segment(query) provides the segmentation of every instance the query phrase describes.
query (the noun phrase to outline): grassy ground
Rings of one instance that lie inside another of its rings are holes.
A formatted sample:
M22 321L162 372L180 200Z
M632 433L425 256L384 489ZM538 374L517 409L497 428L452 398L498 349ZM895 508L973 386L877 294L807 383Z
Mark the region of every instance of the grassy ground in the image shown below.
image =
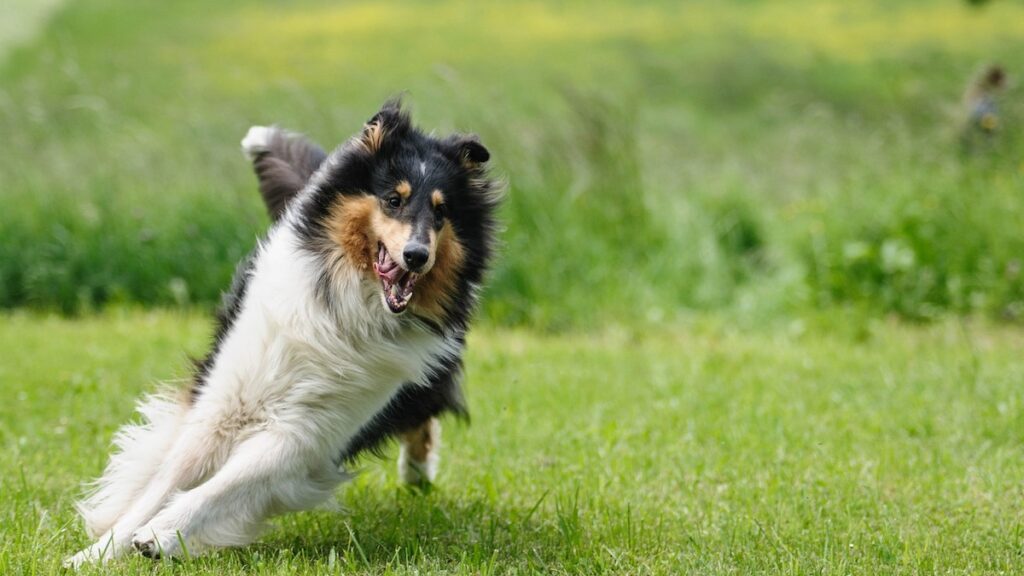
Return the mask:
M1024 474L1024 365L1019 361L1024 335L981 323L943 323L923 328L883 322L811 319L772 329L747 329L727 321L694 320L663 330L606 329L589 335L539 336L520 331L482 330L472 336L468 366L472 425L447 425L443 467L437 486L427 494L407 492L397 484L391 461L366 460L358 479L338 493L343 512L321 511L284 517L257 545L171 565L131 557L102 573L212 574L643 573L676 574L1012 574L1024 571L1021 478ZM160 312L112 312L75 321L19 314L0 318L0 386L4 397L0 415L0 574L55 573L61 559L87 542L71 507L80 482L100 472L113 430L131 416L133 398L155 381L183 376L185 353L203 350L208 322L199 316Z
M419 119L428 128L479 131L510 183L505 256L493 279L485 315L502 323L560 328L643 317L672 317L682 308L736 308L766 313L845 303L917 317L977 311L1012 319L1024 317L1024 240L1019 232L1024 221L1024 82L1014 82L1005 97L1002 134L982 154L962 155L958 144L960 100L965 82L984 62L1001 61L1014 79L1024 71L1024 4L1005 0L977 10L958 0L710 2L469 2L465 0L368 2L134 2L130 0L70 0L33 41L11 53L0 69L0 131L6 140L0 166L4 210L0 212L0 304L77 311L116 302L209 304L266 225L249 170L238 151L238 141L252 123L281 123L332 146L353 133L387 96L406 91Z
M342 510L285 517L256 545L170 565L127 558L114 572L179 574L400 573L1014 574L1024 571L1022 335L1005 326L948 319L949 311L1024 318L1024 82L1024 4L1004 0L976 10L959 1L585 2L328 2L67 0L17 3L0 15L0 306L86 313L79 321L16 311L0 321L0 574L48 574L86 541L71 508L81 482L101 471L112 432L131 416L133 398L157 381L185 376L186 354L203 351L209 322L197 313L125 312L118 303L209 306L267 223L237 142L251 123L281 123L332 145L351 134L385 97L404 91L426 127L480 132L510 184L505 252L487 293L484 329L473 334L469 367L472 426L448 425L441 478L430 494L411 493L397 485L391 461L366 460L358 479L338 494ZM990 146L966 154L959 146L958 102L967 77L990 60L1002 62L1016 81L1005 96L1003 130ZM880 311L939 320L926 328L878 320ZM691 317L687 309L717 309L716 315Z

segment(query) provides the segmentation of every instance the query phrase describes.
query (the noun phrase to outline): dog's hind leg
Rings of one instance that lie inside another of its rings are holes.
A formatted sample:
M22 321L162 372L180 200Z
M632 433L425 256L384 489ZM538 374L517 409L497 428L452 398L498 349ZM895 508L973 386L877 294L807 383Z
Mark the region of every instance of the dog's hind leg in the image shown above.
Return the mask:
M364 451L374 451L388 438L398 438L400 445L398 471L400 479L408 484L422 485L434 482L438 468L441 426L438 418L448 411L468 421L468 416L460 385L462 370L461 359L455 357L432 375L427 385L408 383L402 386L386 407L364 426L342 453L344 460L352 460Z
M192 489L177 495L147 524L137 530L132 540L134 547L147 557L172 557L180 554L184 543L189 553L196 553L212 547L237 546L247 544L258 535L266 519L277 513L311 508L329 498L335 487L346 477L335 461L317 459L317 449L279 432L262 431L235 447L225 464L208 480Z
M431 417L419 425L399 434L400 450L398 461L398 472L400 477L405 483L422 486L434 481L438 470L441 427L439 420L435 417Z

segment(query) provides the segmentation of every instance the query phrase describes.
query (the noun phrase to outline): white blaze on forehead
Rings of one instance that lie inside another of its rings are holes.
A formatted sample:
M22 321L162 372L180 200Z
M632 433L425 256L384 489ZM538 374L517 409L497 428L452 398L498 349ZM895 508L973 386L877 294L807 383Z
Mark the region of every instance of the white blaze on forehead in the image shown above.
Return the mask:
M425 175L426 169L426 162L422 161L420 163L420 169L421 175Z

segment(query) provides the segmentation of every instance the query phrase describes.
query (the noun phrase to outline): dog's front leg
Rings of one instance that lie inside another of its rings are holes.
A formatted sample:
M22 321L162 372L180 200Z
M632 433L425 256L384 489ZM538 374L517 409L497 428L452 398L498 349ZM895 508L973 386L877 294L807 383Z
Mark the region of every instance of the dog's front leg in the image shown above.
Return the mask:
M98 538L95 543L65 560L65 566L75 568L89 563L110 561L124 553L130 546L132 536L138 528L152 519L176 491L197 481L205 469L214 467L217 453L223 448L210 440L212 436L204 427L191 427L183 431L176 439L171 450L161 463L158 471L115 524Z
M281 434L261 432L238 446L221 469L206 482L186 492L180 493L150 522L137 531L132 540L134 547L147 557L171 557L183 554L182 545L190 555L214 547L237 546L249 543L258 535L265 519L278 512L312 507L331 495L333 490L344 476L331 461L317 462L313 448Z

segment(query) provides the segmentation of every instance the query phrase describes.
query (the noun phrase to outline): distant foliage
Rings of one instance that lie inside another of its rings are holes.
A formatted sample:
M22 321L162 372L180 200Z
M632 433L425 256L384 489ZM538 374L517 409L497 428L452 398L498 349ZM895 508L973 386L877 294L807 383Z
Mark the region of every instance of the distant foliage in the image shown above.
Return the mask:
M699 3L682 12L673 5L503 3L491 6L445 3L434 35L408 34L408 23L437 17L433 4L317 4L270 6L247 2L125 5L121 0L69 3L37 43L16 51L0 66L0 288L0 307L53 309L72 314L118 303L213 308L237 263L268 226L252 175L236 144L251 124L277 123L332 146L351 134L386 97L406 89L417 121L429 129L476 131L492 151L496 170L509 180L502 254L488 285L483 313L491 322L559 329L615 321L661 321L693 310L735 308L753 315L807 308L854 307L921 320L950 313L984 314L1008 320L1024 319L1024 88L1012 80L1000 94L999 125L979 146L961 146L963 83L985 62L1000 62L1014 79L1024 65L1024 7L1004 2L962 20L962 34L949 35L949 19L962 17L963 6L934 3L830 3L839 9L806 10L779 3Z
M846 220L841 224L823 227L820 233L811 238L804 252L810 271L809 280L820 306L841 302L865 302L907 317L922 319L932 318L946 311L966 313L991 312L1003 319L1024 319L1024 236L996 223L1024 220L1024 202L1010 202L980 182L962 181L962 187L911 190L905 197L897 199L888 213L850 211L832 216Z
M66 313L74 313L114 303L134 303L168 305L217 302L221 290L227 286L236 262L255 245L258 230L252 225L256 218L246 218L231 205L213 196L195 198L170 210L147 210L141 207L133 213L118 206L100 204L86 209L70 204L46 208L33 204L15 206L3 216L3 240L0 244L0 301L5 307L26 306L57 309Z

